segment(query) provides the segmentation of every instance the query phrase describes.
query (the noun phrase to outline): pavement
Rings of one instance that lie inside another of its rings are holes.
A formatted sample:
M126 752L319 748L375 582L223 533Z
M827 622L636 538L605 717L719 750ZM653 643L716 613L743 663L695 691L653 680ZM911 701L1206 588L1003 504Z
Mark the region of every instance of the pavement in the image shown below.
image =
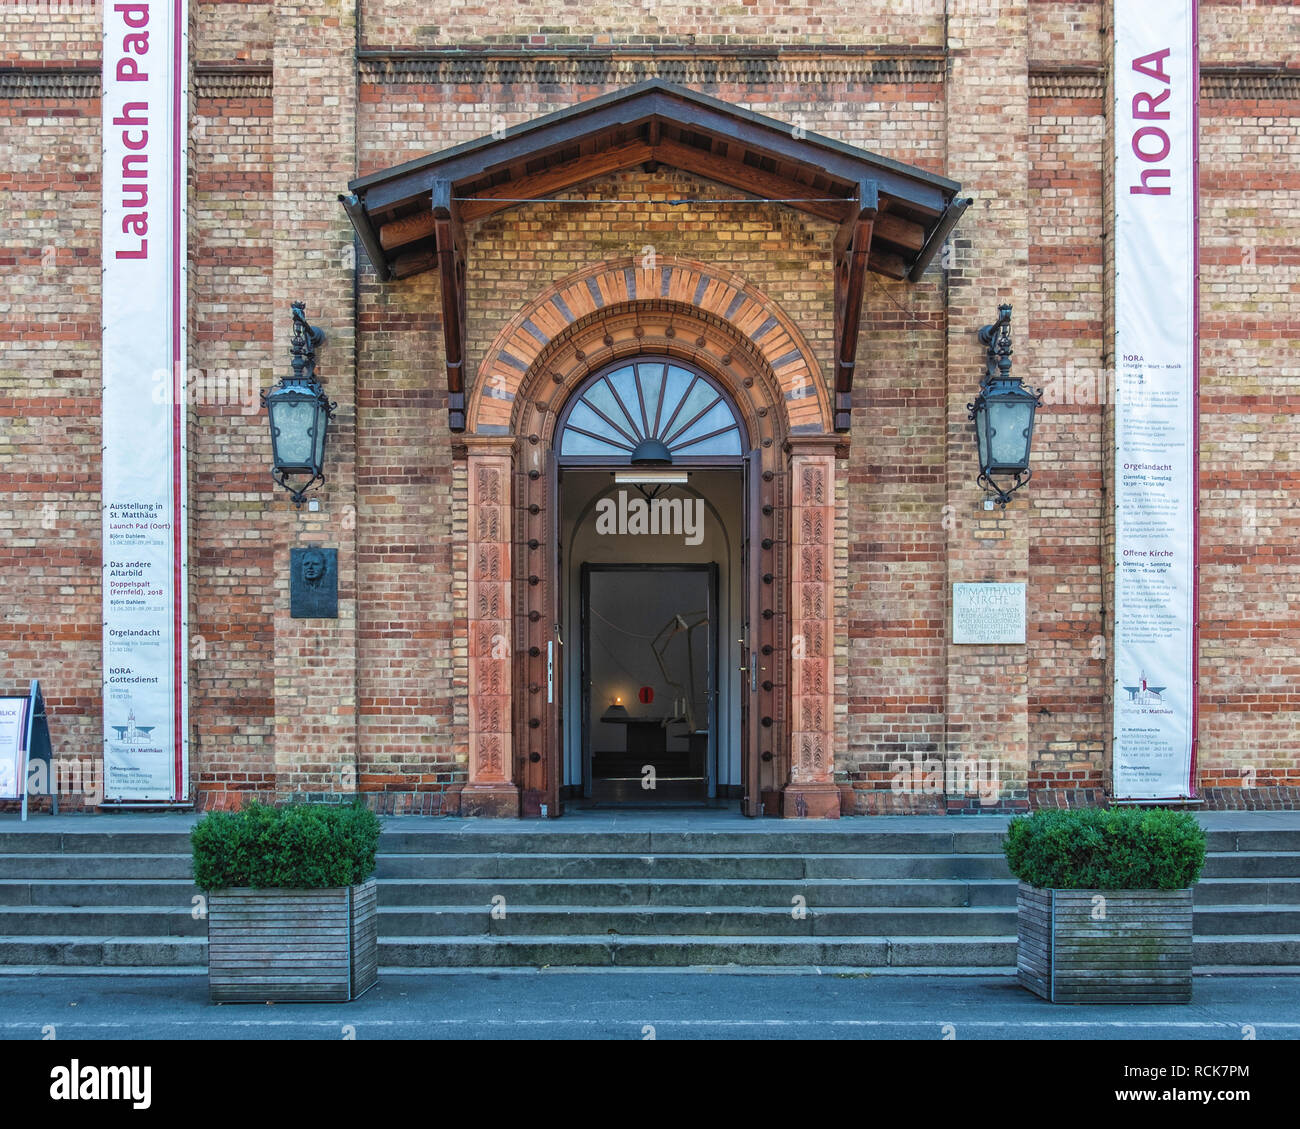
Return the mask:
M1191 1005L1054 1005L1033 996L1008 977L877 976L833 970L522 970L386 973L362 999L344 1004L210 1004L204 976L23 977L0 981L0 1040L341 1040L623 1039L1152 1040L1216 1041L1300 1039L1300 976L1196 977Z

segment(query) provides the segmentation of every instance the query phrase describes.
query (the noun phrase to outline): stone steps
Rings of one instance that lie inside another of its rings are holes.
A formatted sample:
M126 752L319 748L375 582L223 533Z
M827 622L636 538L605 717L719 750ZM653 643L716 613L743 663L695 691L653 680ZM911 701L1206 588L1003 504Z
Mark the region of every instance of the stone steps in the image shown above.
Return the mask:
M393 973L470 968L792 968L934 974L1009 973L1015 966L1016 886L1000 853L1002 834L953 819L953 830L874 830L869 822L847 821L838 827L744 824L742 830L571 831L557 824L425 823L415 831L389 820L378 857L380 962ZM6 831L0 834L0 972L204 973L207 923L195 915L187 832L97 831ZM1300 966L1300 831L1211 831L1211 853L1194 901L1195 961L1198 971L1245 971Z
M758 881L849 878L854 879L1010 879L1002 855L824 854L694 854L634 855L565 853L482 855L448 854L381 855L375 875L379 879L419 877L510 879L588 878L593 879L705 879Z
M644 878L683 879L708 877L761 880L829 878L879 879L884 878L1009 879L1002 854L944 853L878 853L637 855L579 853L529 854L385 853L380 854L376 874L379 879L408 877L447 878ZM0 879L95 880L186 878L191 874L187 842L170 854L92 853L50 854L34 853L0 854ZM1300 852L1251 851L1209 855L1202 879L1253 878L1300 878Z
M380 937L380 965L385 971L482 967L690 966L900 968L931 974L962 974L974 969L1009 971L1015 967L1016 937L871 937L800 939L760 937L676 936L671 937L575 935L557 936L505 937ZM53 937L36 935L24 937L0 937L0 973L30 974L33 969L110 972L171 970L199 975L206 972L206 938L166 936ZM1300 935L1269 936L1198 936L1193 945L1197 974L1279 971L1300 965Z
M188 844L177 844L173 852L164 854L74 853L0 853L0 879L96 880L155 879L189 879L192 874ZM0 838L0 851L4 851L8 838Z
M44 906L0 907L0 937L20 937L33 935L66 936L73 942L85 936L177 936L207 938L206 918L194 918L188 906L177 907L118 905L114 906Z
M843 937L905 935L985 937L1015 932L1016 908L821 908L796 916L790 908L643 907L634 909L602 906L515 906L496 918L485 907L418 907L380 908L380 937L461 936L485 935L490 937L600 935L673 937L683 935L785 938L805 936Z
M869 882L847 879L753 881L706 878L662 880L648 879L422 879L379 879L378 891L380 907L433 905L490 907L493 897L504 897L507 906L648 906L769 907L788 912L797 896L813 908L906 906L913 907L1015 906L1017 885L1010 879L957 880L876 879Z
M88 879L72 878L31 880L18 878L0 879L0 907L117 906L163 906L171 908L192 905L192 898L201 893L188 876L173 878L114 878Z
M127 967L145 970L155 967L189 966L206 968L207 937L206 933L196 936L137 936L117 934L96 936L40 935L0 937L0 973L9 965L77 966L82 967Z
M497 938L442 936L380 938L380 967L458 967L488 965L505 967L604 966L647 967L678 966L846 966L856 968L942 966L1014 969L1017 943L1014 933L1005 937L873 937L776 938L768 936L721 936L699 935L620 936L571 934Z

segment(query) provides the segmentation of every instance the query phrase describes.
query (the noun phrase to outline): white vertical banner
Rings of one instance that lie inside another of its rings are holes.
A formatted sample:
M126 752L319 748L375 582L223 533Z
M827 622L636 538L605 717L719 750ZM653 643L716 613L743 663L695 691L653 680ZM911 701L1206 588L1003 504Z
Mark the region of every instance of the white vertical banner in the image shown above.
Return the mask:
M1114 0L1115 281L1115 552L1113 768L1114 795L1121 799L1171 799L1193 797L1197 703L1197 411L1198 383L1197 222L1197 14L1195 0Z
M109 801L176 801L188 798L186 491L185 406L186 332L187 0L105 0L103 53L102 322L102 463L104 796Z

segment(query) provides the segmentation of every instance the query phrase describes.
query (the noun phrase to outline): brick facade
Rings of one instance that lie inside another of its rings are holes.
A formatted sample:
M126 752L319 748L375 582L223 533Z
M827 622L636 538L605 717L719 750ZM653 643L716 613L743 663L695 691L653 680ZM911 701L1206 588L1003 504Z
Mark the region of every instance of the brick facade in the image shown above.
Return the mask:
M823 472L826 568L816 587L830 607L826 690L799 689L775 722L794 783L837 788L843 813L980 809L970 795L896 791L897 765L975 758L997 763L999 809L1102 801L1108 788L1109 408L1107 5L1086 0L917 0L912 4L692 4L454 3L419 24L394 0L279 5L191 0L190 247L191 773L201 806L234 806L251 796L366 794L380 810L434 812L492 809L523 783L495 739L528 719L482 688L511 667L490 646L510 630L510 584L484 575L481 494L498 471L506 521L531 427L487 443L449 433L438 272L380 284L335 198L350 180L656 76L957 181L976 201L920 283L867 276L850 434L831 449L790 452L778 485L799 515L804 467ZM1292 6L1201 1L1201 704L1199 785L1208 807L1294 807L1300 799L1300 557L1299 413L1300 17ZM42 678L58 755L95 763L100 754L99 405L99 8L73 0L0 4L0 223L0 343L0 686ZM522 204L469 225L467 367L484 423L519 428L513 397L528 380L498 356L518 340L525 370L545 352L523 324L567 284L652 258L762 297L800 351L799 371L777 372L788 426L823 418L834 361L833 224L664 166L609 174L562 193L563 204ZM320 510L296 512L267 476L266 423L255 394L285 371L291 299L328 332L318 368L338 408ZM1035 437L1034 481L1005 512L982 509L966 415L983 362L975 330L1012 302L1017 372L1047 393ZM1029 633L1026 647L956 647L948 642L951 582L1027 580ZM339 548L339 619L323 624L289 618L288 551L311 543ZM694 287L657 296L710 323L711 344L756 312ZM813 698L834 764L804 763L796 738ZM508 597L492 616L478 608L487 583ZM528 567L526 550L491 565L505 577ZM791 560L792 605L809 585ZM789 350L753 358L758 374ZM505 719L485 729L489 704ZM788 395L806 380L816 397Z

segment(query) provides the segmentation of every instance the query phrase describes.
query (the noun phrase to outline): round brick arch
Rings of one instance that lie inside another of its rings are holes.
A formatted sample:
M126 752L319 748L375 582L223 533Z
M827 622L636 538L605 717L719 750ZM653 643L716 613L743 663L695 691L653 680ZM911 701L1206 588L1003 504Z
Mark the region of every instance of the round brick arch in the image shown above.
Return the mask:
M632 257L592 265L560 281L519 311L493 342L480 365L467 407L467 431L479 435L521 435L530 397L537 398L540 369L547 367L558 391L566 391L601 363L652 348L695 361L746 388L761 380L770 395L756 398L777 404L784 418L750 430L751 437L774 428L780 435L832 433L832 413L826 385L814 353L792 320L763 293L728 270L683 258L658 256L651 267ZM738 386L736 400L748 417L757 410Z

